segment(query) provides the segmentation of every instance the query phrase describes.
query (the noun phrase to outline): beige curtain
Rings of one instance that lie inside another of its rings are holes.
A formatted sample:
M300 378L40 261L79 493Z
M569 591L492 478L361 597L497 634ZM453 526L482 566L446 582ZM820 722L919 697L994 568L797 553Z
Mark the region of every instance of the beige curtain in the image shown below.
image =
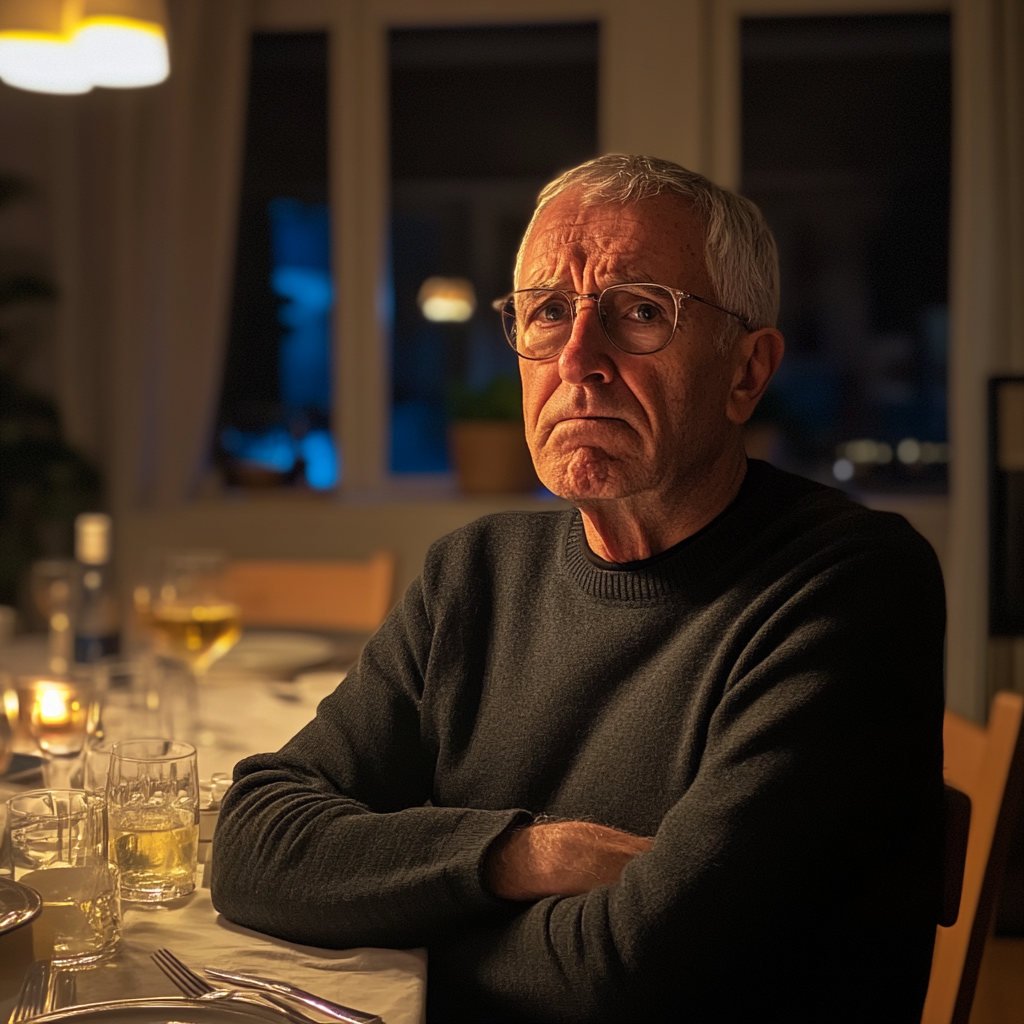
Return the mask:
M954 8L954 143L949 394L952 447L948 576L947 702L955 711L984 722L991 690L1012 682L994 670L988 629L987 464L987 380L994 374L1024 373L1024 59L1024 0L958 0Z
M207 468L228 326L244 128L250 26L250 0L170 0L171 78L150 90L103 91L51 104L53 167L52 195L61 292L57 390L71 439L101 462L115 513L179 504L193 495Z

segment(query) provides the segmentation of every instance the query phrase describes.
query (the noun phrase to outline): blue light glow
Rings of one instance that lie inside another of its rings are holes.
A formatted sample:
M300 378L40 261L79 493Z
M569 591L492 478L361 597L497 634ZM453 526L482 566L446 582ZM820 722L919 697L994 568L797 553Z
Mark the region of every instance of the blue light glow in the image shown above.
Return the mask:
M305 463L306 480L311 488L321 490L333 488L338 483L339 469L339 462L332 437L327 430L312 430L299 441L299 447Z
M244 432L232 427L227 427L221 433L220 439L224 449L237 459L243 460L277 472L286 473L293 468L297 457L296 442L284 428L275 428L263 433Z
M330 274L330 239L328 209L325 204L307 205L293 198L277 198L269 203L273 258L270 287L284 300L278 311L278 321L288 330L280 340L279 375L281 399L286 408L312 410L329 415L331 391L330 314L333 303L333 291Z

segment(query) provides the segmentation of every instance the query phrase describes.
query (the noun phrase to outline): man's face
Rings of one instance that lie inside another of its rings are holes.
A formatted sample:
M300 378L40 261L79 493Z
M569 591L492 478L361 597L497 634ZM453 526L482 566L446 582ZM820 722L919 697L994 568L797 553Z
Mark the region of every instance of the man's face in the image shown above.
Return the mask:
M717 354L713 339L725 326L722 313L695 302L687 302L671 344L654 354L634 355L617 350L603 333L594 300L583 300L568 344L557 357L542 361L520 360L527 439L540 480L555 494L579 502L669 493L702 476L726 450L734 430L725 412L733 374L733 359ZM648 281L676 288L716 301L704 266L702 226L681 197L661 196L631 204L580 205L573 193L562 194L545 208L526 241L517 288L552 287L580 293L597 293L611 284Z

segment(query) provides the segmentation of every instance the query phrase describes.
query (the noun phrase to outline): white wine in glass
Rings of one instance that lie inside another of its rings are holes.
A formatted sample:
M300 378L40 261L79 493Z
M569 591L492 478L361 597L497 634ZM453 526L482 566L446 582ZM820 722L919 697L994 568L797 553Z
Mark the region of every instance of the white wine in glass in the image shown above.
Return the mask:
M197 676L204 675L211 665L235 645L241 635L241 617L238 605L225 601L195 604L187 601L156 601L151 610L151 627L155 635L157 649L167 656L186 662Z
M221 580L224 558L220 552L196 552L171 553L163 556L160 578L152 590L148 608L147 623L157 651L165 656L187 663L197 680L203 678L212 664L234 646L241 636L241 616L239 607L223 594Z

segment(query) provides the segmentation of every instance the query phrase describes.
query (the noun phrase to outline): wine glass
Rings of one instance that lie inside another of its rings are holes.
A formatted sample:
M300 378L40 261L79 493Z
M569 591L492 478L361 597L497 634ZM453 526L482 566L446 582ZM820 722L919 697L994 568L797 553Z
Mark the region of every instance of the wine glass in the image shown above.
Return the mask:
M20 716L24 728L44 757L44 783L47 789L73 789L72 780L89 737L95 730L98 718L98 707L91 679L60 677L54 676L28 676L19 678L17 690Z
M212 664L234 646L242 634L240 607L225 596L223 589L224 554L218 551L187 551L163 554L157 580L149 594L146 622L152 634L155 648L162 655L184 662L198 681L203 680ZM141 593L136 595L137 611L143 603Z
M43 559L32 564L30 587L34 603L39 613L47 623L49 635L48 644L48 671L58 674L66 673L72 664L73 642L72 616L79 583L80 568L75 561L63 559Z

